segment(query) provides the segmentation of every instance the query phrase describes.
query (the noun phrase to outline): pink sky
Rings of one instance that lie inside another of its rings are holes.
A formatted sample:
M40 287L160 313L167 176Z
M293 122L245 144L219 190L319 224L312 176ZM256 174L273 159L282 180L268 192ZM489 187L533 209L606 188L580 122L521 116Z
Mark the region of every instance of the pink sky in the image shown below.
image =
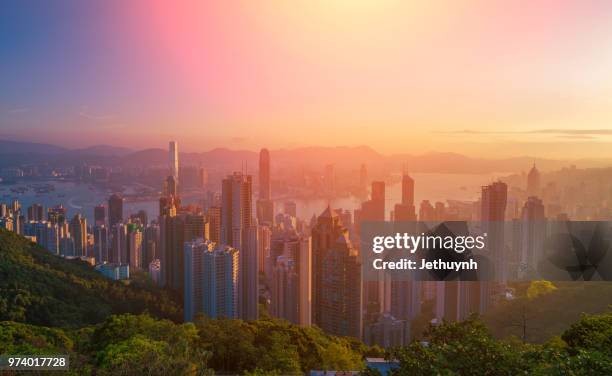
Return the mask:
M601 149L587 145L609 143L609 136L599 130L610 128L612 109L612 4L601 1L549 1L505 2L479 1L419 2L383 0L313 1L185 1L181 2L153 1L133 2L117 10L117 24L124 34L119 37L131 46L130 72L138 75L141 67L146 66L144 99L123 98L120 106L96 110L96 104L87 103L89 112L112 113L112 124L93 125L86 133L92 140L105 133L110 142L132 146L160 146L173 137L189 150L204 150L220 146L255 149L264 145L273 148L312 145L369 145L383 152L448 150L487 155L504 154L504 150L489 145L511 145L507 150L553 156L561 153L555 144L565 143L580 153Z

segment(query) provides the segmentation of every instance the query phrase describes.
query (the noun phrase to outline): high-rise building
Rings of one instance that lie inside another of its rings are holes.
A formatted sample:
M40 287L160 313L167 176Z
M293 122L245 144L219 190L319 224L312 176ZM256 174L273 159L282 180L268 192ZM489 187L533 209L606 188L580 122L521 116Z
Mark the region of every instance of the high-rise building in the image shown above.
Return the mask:
M127 264L126 259L127 261L127 227L123 223L119 222L114 225L111 229L111 251L109 255L109 263L117 263Z
M57 206L50 208L48 208L47 213L47 217L48 221L52 223L62 224L67 221L66 220L67 211L66 208L61 205L57 205Z
M252 208L252 176L236 172L222 181L222 196L221 219L221 243L229 245L242 251L244 231L253 225Z
M282 228L278 226L274 230L271 242L269 272L272 290L271 303L271 314L276 317L283 318L298 325L307 326L311 325L311 310L312 257L311 238L298 235L294 228Z
M169 164L170 174L178 184L179 178L179 164L178 145L176 141L169 141Z
M479 294L478 299L474 298L478 295L474 291L472 301L478 300L478 313L484 313L489 307L495 294L495 290L506 282L508 270L508 262L505 246L505 224L508 189L507 184L499 181L482 187L481 196L481 228L487 235L486 247L491 261L493 275L488 276L483 278L497 281L494 283L489 281L477 282L472 290L475 291L479 288Z
M297 217L297 206L295 202L293 201L285 201L283 207L283 212L288 215L293 217Z
M431 221L435 221L436 219L435 210L434 208L431 204L429 200L423 200L420 205L419 214L419 221L424 222Z
M127 262L132 270L138 270L142 268L143 239L143 235L142 228L139 224L131 223L127 225Z
M522 277L527 277L529 273L537 269L538 263L540 261L546 237L545 209L542 200L533 196L528 198L523 207L521 215L520 238L520 256L519 261L522 266L518 269L524 271Z
M258 224L262 225L273 226L274 210L274 202L271 200L258 199L256 203L256 213Z
M270 155L268 150L264 148L260 150L259 167L259 198L256 203L256 215L259 224L263 224L271 226L273 224L274 212L274 203L271 199L270 161Z
M21 205L19 201L16 199L14 199L11 204L11 210L13 214L19 213L21 209Z
M0 217L0 228L2 228L8 231L14 231L13 223L13 219L9 217Z
M391 287L390 291L391 295L390 304L390 313L397 319L410 321L417 317L421 310L421 298L422 282L414 280L390 280Z
M264 148L265 149L261 149L259 159L259 185L260 183L259 192L259 198L263 200L271 200L271 191L270 168L270 155L268 150Z
M209 227L209 232L210 240L216 243L221 243L221 207L217 206L212 206L208 208L207 216Z
M148 216L146 211L144 210L140 210L136 213L130 215L129 222L131 223L135 223L139 224L144 227L148 225Z
M281 318L293 323L297 323L299 319L298 303L299 285L298 283L299 279L297 269L296 261L289 256L281 255L276 258L272 271L271 300L270 312L274 317Z
M114 194L109 197L108 203L108 207L109 227L112 228L118 223L122 222L124 217L123 216L123 207L124 199L117 194Z
M402 177L402 204L414 206L414 180L405 172Z
M162 284L167 287L177 291L182 292L183 288L183 269L184 265L183 254L183 247L185 240L184 218L181 216L160 216L159 220L160 226L160 241L161 255L160 260L161 264Z
M234 248L217 244L201 239L184 243L184 284L185 288L184 299L184 321L193 321L194 316L199 313L211 318L238 318L238 305L239 301L238 290L239 268L239 251Z
M202 214L185 214L184 217L184 221L185 241L189 241L202 238L207 240L209 237L209 228L206 216Z
M362 203L361 220L372 221L385 221L385 183L382 181L373 181L372 186L371 199Z
M364 342L369 345L378 345L384 348L398 347L407 345L409 343L410 335L410 325L409 321L396 319L393 315L386 313L381 315L376 322L368 325L365 329L364 338Z
M74 256L88 256L87 244L87 229L86 218L82 217L80 214L76 214L70 222L69 229L71 236L74 240Z
M9 216L9 211L7 205L4 203L0 203L0 218L5 218Z
M258 315L258 270L259 234L252 215L252 176L236 172L222 181L221 233L221 243L240 250L240 265L238 309L239 316L244 319L256 319Z
M344 233L326 253L322 263L321 296L319 300L321 315L320 327L325 331L334 335L362 338L362 294L361 265L358 251L352 246L347 233Z
M164 185L164 194L167 196L171 196L175 199L177 198L178 194L178 181L173 175L169 175L165 180Z
M108 228L103 224L94 226L93 230L94 240L94 253L93 255L97 263L107 262L109 261L108 256L109 258L108 251L109 251L108 244L109 237Z
M27 215L28 221L43 221L44 219L44 208L42 205L34 203L27 209Z
M53 224L45 221L29 221L24 224L24 235L32 238L39 245L54 254L59 254L59 229L57 224Z
M507 191L508 189L506 184L500 181L482 187L481 196L481 217L482 221L505 221L505 213L507 202Z
M394 221L416 221L416 211L414 203L414 180L407 174L403 174L402 179L402 199L401 203L395 205L394 210Z
M175 216L177 213L177 207L178 203L173 196L162 196L159 200L159 212L160 216Z
M106 224L106 206L101 204L94 207L94 225L97 226L101 226Z
M312 322L327 332L335 335L350 336L361 338L362 322L362 295L361 266L357 250L352 247L348 236L348 232L343 226L339 216L329 207L318 217L315 225L312 230L312 256L313 260L312 281Z
M158 223L154 221L153 223L146 227L144 231L143 250L143 267L150 264L154 260L159 258L159 249L160 231Z
M259 276L259 255L261 243L260 241L261 231L259 226L251 226L245 230L243 245L240 251L239 278L238 291L239 295L238 300L238 313L240 318L246 320L255 320L258 318Z
M149 275L150 277L156 285L160 285L161 271L160 261L159 259L155 259L149 263Z
M266 273L267 269L267 265L266 264L270 255L271 244L272 238L272 231L271 227L267 226L257 226L258 236L258 246L257 244L258 250L257 254L258 256L258 272L262 273ZM266 275L269 276L269 274Z
M536 167L535 162L532 167L527 176L527 185L526 189L529 196L536 196L540 195L540 172Z

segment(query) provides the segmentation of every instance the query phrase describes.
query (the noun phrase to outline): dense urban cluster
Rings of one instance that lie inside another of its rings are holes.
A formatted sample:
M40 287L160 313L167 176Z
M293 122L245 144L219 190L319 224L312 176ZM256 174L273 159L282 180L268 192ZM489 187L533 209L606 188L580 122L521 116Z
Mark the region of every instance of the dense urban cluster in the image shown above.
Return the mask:
M414 337L413 322L424 317L436 321L465 319L472 313L484 314L501 301L512 299L513 290L505 283L465 282L363 281L359 244L360 224L364 221L480 221L489 228L488 247L505 248L504 230L496 227L496 223L512 220L518 223L512 235L512 252L493 261L514 276L527 275L542 241L542 234L534 230L546 217L541 195L550 196L551 186L541 187L541 175L534 165L526 177L526 188L518 193L509 191L506 183L498 180L481 188L480 200L473 202L452 201L431 203L424 199L416 209L414 179L405 172L401 178L401 200L387 212L386 182L370 181L365 164L359 170L359 190L366 193L371 183L370 197L353 211L328 207L321 213L307 220L298 217L296 202L275 200L272 193L270 153L265 148L260 151L256 193L253 188L254 180L244 169L222 178L220 192L207 192L201 205L185 204L182 199L182 174L177 143L173 141L169 144L168 171L158 203L158 216L152 219L145 210L126 214L124 197L119 193L111 194L106 203L93 207L93 224L79 213L68 219L66 208L60 205L45 208L39 203L22 209L18 200L0 204L0 226L25 236L59 257L83 259L105 276L117 280L130 279L132 273L145 272L156 284L177 293L183 303L184 321L193 321L196 317L256 319L264 312L302 326L316 325L330 334L361 339L370 345L390 346L405 345ZM321 179L322 191L333 194L337 180L333 165L327 165ZM94 180L105 173L101 169L74 172L79 176ZM548 208L557 220L567 220L567 214ZM199 178L206 180L209 175L200 167ZM520 211L516 203L521 199L525 200Z
M199 205L184 202L178 145L170 142L168 170L158 199L158 216L150 218L146 209L127 214L125 195L120 192L110 194L106 202L93 206L93 224L81 212L68 217L68 209L60 204L46 208L37 202L23 209L17 199L0 204L0 227L18 234L46 249L46 256L34 252L38 264L70 269L74 286L89 286L80 293L65 283L49 284L49 296L63 296L59 301L36 293L49 281L43 272L29 271L2 288L8 299L2 311L3 318L38 325L80 327L101 322L111 314L140 314L146 312L178 322L195 322L200 338L207 337L187 359L164 350L166 361L179 367L256 372L305 372L316 369L382 369L441 370L443 365L424 365L424 357L438 356L426 345L432 338L471 328L482 332L473 340L487 343L499 357L507 357L507 368L518 371L541 366L552 359L526 348L497 343L470 315L481 314L496 334L507 332L490 317L505 317L505 323L521 323L523 341L533 337L540 341L548 338L535 335L524 311L534 306L531 295L543 285L530 286L528 295L519 285L502 282L365 280L360 255L360 224L365 221L423 222L478 221L488 228L487 247L511 247L504 257L494 260L507 272L506 279L529 276L529 267L539 255L544 234L536 230L548 219L563 221L570 217L545 206L540 196L548 192L541 187L539 171L534 166L525 177L526 189L519 191L498 180L482 187L478 201L421 202L417 211L415 200L415 180L405 172L400 178L401 200L388 211L387 182L380 180L370 181L365 164L359 170L359 192L371 192L355 211L328 207L308 220L299 217L296 201L273 198L270 152L261 149L257 180L245 170L222 177L219 192L206 192ZM159 338L135 336L122 343L100 345L95 366L110 371L143 366L143 357L122 362L112 358L112 346L145 346L138 356L151 357ZM239 354L219 348L219 343L261 332ZM328 164L321 178L323 192L331 197L336 190L335 168ZM146 317L117 317L110 319L152 326L165 325ZM308 340L332 346L329 354L300 347L299 342ZM511 356L512 350L541 357L534 364L521 363ZM279 350L274 357L258 359L258 346ZM554 304L559 299L573 299L566 289L565 294L539 301L541 305ZM97 278L76 266L59 262L86 262ZM511 235L494 224L506 221L513 223ZM565 350L553 348L551 355L562 357ZM605 285L589 289L607 295ZM93 177L91 170L74 172L81 176ZM16 287L19 283L33 285L28 291ZM515 206L519 199L525 200L520 211ZM172 340L164 336L165 346L172 346ZM35 185L43 192L51 186ZM111 280L127 282L116 287ZM201 167L200 178L209 178ZM14 240L4 237L5 247ZM566 325L578 316L565 318ZM544 215L545 211L556 213L553 217ZM70 346L70 351L87 351ZM105 323L94 331L105 330ZM176 330L193 330L187 326Z

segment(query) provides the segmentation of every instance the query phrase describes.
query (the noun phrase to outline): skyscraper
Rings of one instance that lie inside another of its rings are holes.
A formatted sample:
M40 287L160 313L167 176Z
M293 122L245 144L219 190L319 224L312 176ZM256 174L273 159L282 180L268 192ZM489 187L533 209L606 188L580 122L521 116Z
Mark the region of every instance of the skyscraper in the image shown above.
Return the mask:
M242 251L244 231L253 225L252 208L252 176L236 172L232 175L230 175L222 181L222 196L221 219L221 243L237 248Z
M184 243L184 284L185 288L184 299L184 321L192 321L196 313L202 313L211 318L238 318L238 310L239 251L234 248L217 244L201 239Z
M178 194L178 182L177 178L172 175L169 175L166 179L164 183L164 194L167 196L171 196L176 199L176 198Z
M53 223L62 224L66 221L66 216L67 212L66 208L61 205L57 205L57 206L50 208L48 208L47 213L47 217L49 222Z
M532 167L527 176L527 185L526 189L529 196L536 196L540 195L540 173L536 167L535 162Z
M270 155L267 149L263 148L260 152L259 161L259 181L260 185L259 190L259 198L263 200L267 200L271 199L271 193L270 170Z
M431 204L429 200L423 200L420 205L419 214L419 221L423 222L430 221L435 221L436 216L435 215L435 210L433 206Z
M72 238L74 239L74 246L75 256L87 256L87 228L86 219L79 214L76 214L70 222L69 230Z
M212 206L208 208L207 217L209 225L210 240L216 243L220 243L221 239L221 207L217 206Z
M143 250L143 268L148 266L150 263L156 259L159 259L159 247L160 231L158 223L154 220L150 225L146 227L144 231Z
M96 262L100 263L109 261L108 257L108 243L109 237L108 228L103 224L94 226L93 230L94 240L94 257Z
M94 225L98 226L105 225L106 223L106 207L101 204L94 207Z
M42 205L34 203L29 207L28 207L27 211L28 221L40 221L44 220L44 208Z
M414 180L405 172L402 177L402 204L414 206Z
M414 203L414 180L407 174L403 174L402 179L402 199L401 203L395 205L394 210L394 221L416 221L416 211Z
M326 253L321 263L322 268L321 289L321 295L319 300L320 318L319 326L326 332L340 336L362 337L362 290L361 265L358 251L351 244L348 233L343 233L334 243Z
M259 167L259 198L256 203L256 214L259 224L263 224L271 226L273 224L274 210L274 203L271 199L270 165L270 155L268 150L264 148L260 150Z
M481 226L484 233L487 233L487 238L486 247L492 263L494 276L489 277L501 283L495 283L487 281L474 283L474 290L479 289L478 308L480 313L485 312L490 305L497 286L502 286L505 282L507 278L507 270L508 266L505 247L505 227L504 222L507 203L507 193L508 189L507 184L499 181L482 187L481 196Z
M312 273L312 250L310 237L299 236L294 227L284 228L277 226L274 230L273 237L271 241L270 264L268 273L270 277L272 290L271 303L271 314L276 317L283 318L298 325L307 326L311 325Z
M178 145L176 141L169 141L169 166L170 174L174 179L177 183L179 180L179 164Z
M123 207L124 199L116 193L110 196L108 203L108 209L109 223L109 227L112 228L118 223L123 222Z
M111 250L108 261L112 263L125 263L127 252L127 228L123 223L119 222L111 228Z
M507 185L500 181L482 187L481 196L481 217L482 221L505 221L505 213L507 202Z
M312 230L312 323L332 334L360 338L362 325L362 295L361 268L357 251L352 246L348 237L348 232L343 226L339 216L328 206L324 212L318 217L315 225Z
M222 181L221 233L221 243L236 248L240 251L240 262L238 310L239 317L245 319L256 319L258 314L258 255L259 249L258 230L254 223L252 215L252 176L236 172Z
M374 221L384 221L385 217L385 183L382 181L373 181L372 186L371 199L362 203L361 220Z
M522 209L520 225L520 255L519 259L521 264L520 270L524 272L520 277L528 276L529 273L536 270L542 254L546 237L545 209L541 199L533 196L527 199Z
M127 225L128 232L127 235L127 262L132 270L137 270L142 268L143 240L143 235L142 228L139 224L131 223Z
M297 206L295 202L293 201L285 201L283 207L283 212L288 215L295 217L297 217Z

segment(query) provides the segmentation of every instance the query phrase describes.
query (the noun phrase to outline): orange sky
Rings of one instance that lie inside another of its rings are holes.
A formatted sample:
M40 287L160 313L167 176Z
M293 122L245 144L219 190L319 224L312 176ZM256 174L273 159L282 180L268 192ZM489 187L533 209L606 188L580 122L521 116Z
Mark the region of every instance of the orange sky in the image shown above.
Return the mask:
M4 114L4 135L24 137L24 129L37 128L22 118L35 117L38 123L53 122L53 131L40 126L47 140L74 144L98 140L135 147L163 146L169 138L177 139L186 150L207 150L219 146L254 149L264 146L274 148L313 145L369 145L384 153L405 152L454 151L483 156L528 155L559 157L572 150L576 157L611 157L612 77L612 5L606 2L534 1L505 3L488 1L417 2L386 0L322 0L318 1L185 1L171 7L167 1L108 2L103 16L113 20L91 31L89 46L105 45L117 58L92 63L104 65L91 81L70 82L92 96L49 100L62 106L46 117L39 113L50 110L42 97L34 103L13 103L18 108L27 107L29 114L8 111ZM103 82L105 99L97 101L95 95L97 82Z

